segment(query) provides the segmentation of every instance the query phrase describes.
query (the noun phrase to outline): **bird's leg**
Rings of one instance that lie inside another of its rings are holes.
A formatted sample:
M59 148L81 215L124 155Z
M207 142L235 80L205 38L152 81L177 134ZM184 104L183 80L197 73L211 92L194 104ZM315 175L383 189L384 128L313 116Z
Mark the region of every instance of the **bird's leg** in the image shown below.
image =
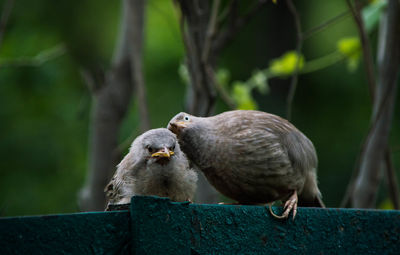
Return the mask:
M290 211L293 211L293 219L295 218L297 211L297 206L298 198L296 189L293 193L285 203L284 207L284 211L282 215L281 216L277 215L272 211L271 204L269 204L269 210L272 216L276 218L281 219L288 218Z

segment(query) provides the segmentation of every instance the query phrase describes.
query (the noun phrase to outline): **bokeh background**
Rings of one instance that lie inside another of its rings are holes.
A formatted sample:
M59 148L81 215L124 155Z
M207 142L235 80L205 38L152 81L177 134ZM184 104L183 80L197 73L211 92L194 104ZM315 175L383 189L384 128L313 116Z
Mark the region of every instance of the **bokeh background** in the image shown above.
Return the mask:
M77 2L38 0L34 1L14 1L0 47L0 216L27 215L78 212L77 195L87 176L89 124L92 97L81 74L83 64L93 63L106 70L109 66L117 36L121 5L120 1L86 0ZM319 182L325 203L330 207L338 207L344 194L370 123L371 105L362 59L358 59L359 65L350 70L345 59L320 70L299 76L298 87L293 105L292 122L313 141L319 156ZM144 65L148 104L152 128L165 127L172 116L183 110L186 86L179 73L185 55L178 19L178 13L172 1L149 0L146 11L144 54ZM296 46L293 18L285 6L278 1L276 5L269 2L240 32L232 43L225 48L218 63L218 67L227 71L231 81L246 81L255 70L267 68L273 59L278 58ZM347 17L315 34L304 42L303 53L306 60L318 58L336 50L338 42L343 38L358 36L352 16ZM347 10L345 1L332 0L328 1L309 0L295 2L300 14L304 32ZM291 79L273 78L268 81L268 94L253 90L251 94L259 109L282 116L286 115L286 99ZM119 135L121 143L137 132L139 123L136 101L134 99ZM400 124L398 106L396 108L390 141L396 170L400 168ZM382 208L389 208L385 185L381 185L378 204ZM227 105L218 98L216 113L228 110ZM371 31L372 51L376 52L376 32ZM0 0L0 7L3 11L6 0Z

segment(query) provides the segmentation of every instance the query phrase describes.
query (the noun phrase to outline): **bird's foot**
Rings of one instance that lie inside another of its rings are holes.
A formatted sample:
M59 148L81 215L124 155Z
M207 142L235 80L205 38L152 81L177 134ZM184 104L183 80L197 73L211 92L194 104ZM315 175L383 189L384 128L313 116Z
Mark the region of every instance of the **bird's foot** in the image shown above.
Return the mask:
M296 189L293 193L285 203L284 207L284 211L282 215L280 215L280 216L274 213L272 209L271 204L269 204L269 210L272 216L276 218L281 219L288 218L289 215L292 210L293 212L293 219L294 219L297 213L297 206L298 198Z

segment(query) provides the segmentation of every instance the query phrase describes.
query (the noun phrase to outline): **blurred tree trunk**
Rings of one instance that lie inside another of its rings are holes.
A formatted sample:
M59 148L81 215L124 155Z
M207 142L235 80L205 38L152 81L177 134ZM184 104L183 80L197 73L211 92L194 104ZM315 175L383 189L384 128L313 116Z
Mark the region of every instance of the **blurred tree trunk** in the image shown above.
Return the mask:
M211 9L209 1L193 0L188 1L180 0L179 2L182 15L181 23L186 53L186 62L189 72L191 84L188 89L187 93L185 106L187 111L192 114L200 116L208 116L212 113L216 96L214 81L209 73L213 71L215 67L215 61L211 62L209 57L210 49L211 37L213 37L212 31L208 31L208 27L211 20ZM216 0L215 3L220 2Z
M217 93L217 87L215 75L216 63L220 53L233 38L242 27L249 21L265 2L257 0L251 1L249 11L243 15L239 15L239 1L233 0L227 2L224 11L220 11L222 3L222 0L177 0L181 15L180 21L182 34L186 52L186 65L188 69L190 78L190 85L187 91L185 103L185 111L196 116L208 116L213 115ZM196 202L203 203L214 203L219 202L218 193L208 182L204 176L200 173L198 184L198 188L196 194Z
M385 152L387 149L395 102L396 88L399 73L400 45L400 21L399 17L400 13L399 4L398 0L389 0L386 12L381 19L381 24L379 34L377 63L378 71L377 86L375 90L373 109L371 120L371 127L362 152L360 160L360 167L355 182L354 190L351 199L353 207L360 208L371 208L375 207L377 193L382 174L382 170L384 166Z
M139 109L141 120L141 131L149 129L149 122L146 104L146 95L142 70L142 50L145 4L146 0L122 0L122 14L121 19L119 41L116 46L110 70L105 73L101 71L84 71L84 75L88 84L91 89L94 100L91 117L90 130L89 153L89 167L88 174L85 185L79 195L79 204L82 211L104 210L105 203L104 188L107 183L110 179L120 158L121 153L118 149L118 134L123 119L126 113L132 97L132 92L135 87L137 96L139 103Z
M211 9L209 1L197 0L179 0L179 4L181 12L181 27L186 53L186 65L188 69L190 77L190 85L187 90L185 105L185 111L197 116L210 116L213 112L216 96L213 74L215 66L215 59L211 62L209 56L211 39L213 31L208 31L209 22L213 22L211 19ZM201 203L214 203L218 202L218 193L208 182L203 174L199 172L199 177L196 195L196 202ZM220 0L215 0L216 4Z

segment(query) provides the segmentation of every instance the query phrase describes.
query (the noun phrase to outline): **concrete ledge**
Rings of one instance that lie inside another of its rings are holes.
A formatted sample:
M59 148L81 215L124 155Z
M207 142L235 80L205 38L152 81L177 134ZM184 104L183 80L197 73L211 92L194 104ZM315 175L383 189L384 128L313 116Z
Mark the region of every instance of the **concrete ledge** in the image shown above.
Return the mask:
M400 212L392 210L385 211L377 210L333 209L299 208L295 221L291 220L278 220L270 216L268 208L257 206L204 205L172 202L164 198L146 197L133 197L130 211L87 213L47 216L4 218L0 219L0 254L260 254L275 253L284 254L400 254Z

